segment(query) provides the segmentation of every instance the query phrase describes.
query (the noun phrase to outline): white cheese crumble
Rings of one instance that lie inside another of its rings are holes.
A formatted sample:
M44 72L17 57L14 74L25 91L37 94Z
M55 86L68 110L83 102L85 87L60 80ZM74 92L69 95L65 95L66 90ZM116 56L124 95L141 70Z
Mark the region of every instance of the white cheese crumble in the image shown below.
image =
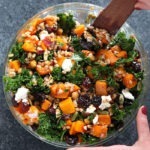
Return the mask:
M15 95L15 102L16 100L18 104L21 100L23 103L30 103L28 101L28 97L29 89L25 88L26 87L21 87L20 89L19 87Z
M56 109L56 118L59 118L61 115L61 113L59 109Z
M129 89L125 88L127 89L123 89L122 91L122 95L123 94L125 98L132 100L134 100L135 99L133 95L131 95L133 94L129 92Z
M46 62L48 60L48 56L49 54L47 50L45 50L44 53L43 57Z
M87 113L92 113L97 109L92 105L90 105L86 110Z
M64 72L70 72L73 65L71 59L65 59L62 64L62 68Z
M39 34L40 40L44 40L46 36L47 37L49 35L47 31L45 30L41 31Z
M107 108L111 107L110 101L112 100L110 95L106 96L101 96L102 100L102 102L100 106L98 107L102 110L103 110Z
M98 115L96 115L93 120L94 121L92 121L94 125L97 124L98 120Z

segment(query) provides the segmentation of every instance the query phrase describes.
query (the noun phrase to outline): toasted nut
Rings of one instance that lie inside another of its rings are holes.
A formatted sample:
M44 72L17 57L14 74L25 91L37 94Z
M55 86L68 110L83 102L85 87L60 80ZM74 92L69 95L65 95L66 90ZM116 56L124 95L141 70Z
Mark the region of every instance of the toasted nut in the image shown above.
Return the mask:
M72 95L72 99L75 100L76 100L79 96L78 92L73 92Z

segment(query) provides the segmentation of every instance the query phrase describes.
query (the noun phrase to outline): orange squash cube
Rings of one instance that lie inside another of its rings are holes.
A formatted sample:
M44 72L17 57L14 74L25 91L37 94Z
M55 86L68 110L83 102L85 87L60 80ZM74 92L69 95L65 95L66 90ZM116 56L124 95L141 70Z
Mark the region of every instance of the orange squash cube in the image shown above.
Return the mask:
M75 107L73 102L70 96L68 99L67 97L67 99L60 102L59 105L60 108L64 114L71 114L75 112Z
M9 66L10 68L15 70L16 72L20 69L20 65L21 65L19 61L20 60L14 60L9 62Z
M91 135L92 135L99 138L105 138L107 136L107 132L108 130L107 126L95 125L91 128L91 133L90 131Z
M99 115L99 116L98 120L100 125L105 125L109 126L111 124L111 120L110 115L106 115L108 114L104 115Z
M36 48L35 44L34 44L30 42L25 42L22 47L24 51L29 52L36 52Z
M51 92L51 96L55 97L56 98L62 98L60 99L68 98L68 97L70 93L69 89L67 89L65 85L62 83L58 83L60 84L53 84L50 88Z
M79 36L80 36L84 33L85 29L85 27L82 23L81 25L79 25L74 29L74 33Z
M95 85L96 95L102 96L107 95L107 85L106 81L97 80Z
M129 89L130 89L136 86L137 85L137 81L133 74L129 73L127 73L123 79L123 85Z
M48 110L48 109L51 105L53 103L49 102L51 101L45 100L44 101L41 105L41 109L45 111Z
M77 121L72 123L72 125L69 132L71 136L72 135L78 133L84 133L84 125L85 125L83 121L79 120Z

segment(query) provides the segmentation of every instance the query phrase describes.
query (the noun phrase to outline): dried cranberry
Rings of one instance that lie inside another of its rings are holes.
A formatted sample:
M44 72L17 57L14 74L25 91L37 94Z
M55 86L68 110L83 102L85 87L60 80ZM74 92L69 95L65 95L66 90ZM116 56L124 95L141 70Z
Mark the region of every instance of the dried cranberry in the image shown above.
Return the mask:
M49 33L56 32L57 31L57 27L46 27L46 29L48 32Z
M99 96L94 96L92 99L92 104L96 107L98 107L101 103L101 97Z
M35 124L31 125L31 127L34 131L37 130L37 129L39 125L38 124Z
M137 62L138 61L133 61L132 64L132 69L136 72L140 72L141 70L141 63Z
M78 136L76 135L70 135L68 132L64 137L67 144L72 145L73 145L77 144L78 140Z
M26 113L29 109L30 108L29 104L24 103L20 102L17 109L20 113Z
M37 54L40 55L44 53L44 50L37 50Z
M12 104L14 107L18 107L19 104L15 101L15 96L13 96L12 99Z
M74 52L74 49L71 45L68 49L68 51L73 52Z
M56 112L56 110L52 107L50 107L47 112L47 113L51 114L55 114Z
M85 77L85 79L84 79L82 84L84 87L88 89L88 87L89 89L92 84L91 79L89 77Z
M34 96L34 100L39 101L43 101L45 98L45 94L41 93L34 93L33 96Z
M87 108L91 103L90 97L87 95L80 95L77 102L78 106L82 108Z
M61 118L64 120L66 120L70 119L70 115L64 114L63 114Z

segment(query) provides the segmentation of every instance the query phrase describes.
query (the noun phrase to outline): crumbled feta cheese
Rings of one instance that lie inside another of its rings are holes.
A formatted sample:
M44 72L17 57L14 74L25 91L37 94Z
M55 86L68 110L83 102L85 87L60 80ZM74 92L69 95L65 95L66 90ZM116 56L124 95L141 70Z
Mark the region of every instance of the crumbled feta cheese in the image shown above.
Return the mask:
M102 102L107 102L105 101L110 102L112 100L110 95L106 96L101 96L102 100Z
M26 87L21 87L20 89L19 87L15 95L15 102L16 100L18 104L20 101L21 101L25 103L30 103L28 101L28 97L29 89L25 88Z
M93 120L94 121L92 121L94 125L98 122L98 115L96 115Z
M62 68L64 72L70 72L73 65L71 59L65 59L62 64Z
M100 103L102 104L98 107L102 110L103 110L110 107L112 105L108 102L104 102L106 103Z
M56 118L59 118L61 115L60 109L56 109Z
M129 89L125 88L127 89L123 89L122 91L122 95L123 94L125 98L132 100L134 100L135 99L133 95L131 95L133 94L129 92Z
M44 40L46 36L47 37L49 35L47 31L46 30L42 30L44 31L41 31L39 35L40 39L40 40Z
M90 105L86 110L87 113L92 113L97 109L92 105Z
M45 50L44 53L43 57L46 62L48 60L48 56L49 54L47 50Z
M107 108L111 107L110 101L112 100L110 95L106 96L101 96L102 100L102 102L100 106L98 107L102 110L103 110Z

